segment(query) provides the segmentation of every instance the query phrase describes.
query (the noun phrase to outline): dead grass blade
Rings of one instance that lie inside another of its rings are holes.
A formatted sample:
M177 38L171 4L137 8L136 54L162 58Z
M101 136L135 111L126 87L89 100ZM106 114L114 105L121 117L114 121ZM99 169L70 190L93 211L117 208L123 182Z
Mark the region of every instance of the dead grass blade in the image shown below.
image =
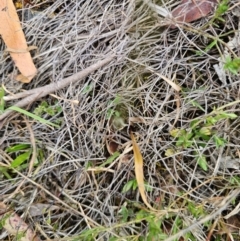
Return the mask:
M0 3L0 34L4 41L7 46L7 50L10 54L15 64L21 73L20 75L16 76L16 80L20 81L24 83L29 83L36 74L37 70L30 55L29 51L24 34L22 30L18 16L15 8L13 4L12 0L8 0L4 1L2 0Z
M148 208L155 211L149 203L148 204L147 198L145 194L144 178L143 169L143 160L142 155L140 151L139 147L135 140L134 136L131 131L130 136L131 134L131 136L133 148L134 156L135 167L135 171L136 179L138 184L138 188L143 201Z

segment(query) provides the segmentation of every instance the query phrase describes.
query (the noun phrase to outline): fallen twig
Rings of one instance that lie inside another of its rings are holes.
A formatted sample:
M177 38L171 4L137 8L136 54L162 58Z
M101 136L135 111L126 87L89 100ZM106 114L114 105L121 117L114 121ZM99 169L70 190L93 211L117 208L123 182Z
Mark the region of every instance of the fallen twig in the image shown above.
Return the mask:
M62 89L72 83L76 82L105 65L111 61L115 56L116 55L110 55L110 56L96 63L77 73L71 76L61 80L42 87L37 88L21 93L19 93L13 96L8 96L4 97L5 102L6 101L23 98L23 99L13 105L22 108L31 104L38 99L43 97L56 91ZM13 110L7 110L2 114L0 116L0 121L4 121L3 120L14 112Z

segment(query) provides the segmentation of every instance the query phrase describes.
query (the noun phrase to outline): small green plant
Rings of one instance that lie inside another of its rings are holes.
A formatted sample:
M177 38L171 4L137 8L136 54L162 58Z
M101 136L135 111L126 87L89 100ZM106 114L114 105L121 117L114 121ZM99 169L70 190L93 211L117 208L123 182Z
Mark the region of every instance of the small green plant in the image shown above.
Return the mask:
M214 14L214 18L224 22L225 21L221 16L227 12L229 8L229 4L228 6L229 0L222 0L218 5L216 10Z
M223 138L219 136L217 131L214 127L220 120L224 120L233 119L237 118L237 115L233 113L228 113L222 110L215 110L205 117L201 119L197 119L193 120L190 124L190 129L174 129L170 131L170 135L176 139L176 148L181 149L193 148L195 153L197 162L203 170L207 171L207 163L206 158L203 154L199 154L199 150L203 149L209 141L215 142L214 143L217 148L221 147L225 145L227 141ZM172 149L168 149L165 154L167 156L171 155L174 151Z
M33 113L38 116L43 116L45 114L50 116L51 117L52 117L62 112L62 108L61 107L57 102L53 105L50 105L46 102L48 101L42 101L40 105L36 108L35 109ZM61 124L61 119L59 118L54 121L54 124Z
M145 223L146 221L148 226L148 231L146 235L140 237L139 240L153 241L164 240L169 236L163 231L162 227L162 223L164 219L164 217L162 218L157 217L157 215L150 213L149 212L144 210L140 210L136 215L136 222L142 222L144 219Z
M109 227L105 227L101 226L85 230L81 232L81 234L73 238L69 238L69 241L75 241L79 240L88 241L93 241L97 239L101 234L105 233L109 233L108 240L115 241L124 241L122 240L130 241L134 240L143 241L159 241L166 240L169 236L177 233L182 229L186 228L186 224L179 214L170 212L166 215L162 214L162 212L153 212L142 208L137 205L139 204L129 203L125 202L121 207L118 213L118 221L113 225ZM195 218L200 218L206 215L203 204L197 211L196 206L193 201L184 199L184 206L189 215L193 215ZM184 240L190 240L194 241L197 240L191 232L189 232L183 235ZM129 234L126 233L126 229L135 230ZM166 223L169 228L169 230L164 229ZM210 224L206 223L206 227L208 228ZM180 207L183 208L182 202ZM144 226L144 230L142 229ZM175 239L176 241L179 239Z
M128 181L124 186L122 190L122 194L123 193L127 192L132 189L134 192L137 189L138 185L137 180L135 179L131 179L133 180ZM145 181L144 184L146 192L147 191L152 191L152 187Z
M212 18L204 27L201 28L204 29L208 27L213 24L214 25L217 27L220 27L217 24L217 22L225 22L224 18L222 16L228 11L229 7L229 0L223 0L219 2Z
M134 216L134 210L131 208L127 208L127 205L122 205L122 206L118 213L119 214L120 222L122 223L126 223L131 218Z
M1 173L8 179L12 179L12 173L14 173L14 172L11 168L19 170L19 171L22 170L27 169L29 164L28 161L30 158L32 154L32 148L30 144L20 143L22 144L17 144L13 146L6 148L5 152L9 154L12 158L11 166L10 168L1 166L0 167L0 173ZM43 157L43 153L42 149L38 149L37 147L37 152L36 159L34 163L34 166L38 166L42 161Z
M61 107L54 107L57 109L50 108L49 105L47 109L45 102L42 106L40 105L39 109L37 108L35 108L39 110L36 112L37 114L29 112L23 109L16 106L12 106L6 109L5 104L4 98L5 92L3 88L0 88L0 114L1 114L6 110L11 110L24 114L24 115L34 119L39 122L44 124L52 126L59 127L56 123L53 123L40 117L40 114L38 116L38 111L40 112L40 108L43 111L45 111L51 116L57 113L61 112Z
M117 95L114 100L110 101L108 104L107 115L107 119L109 119L110 125L114 130L120 130L127 126L126 122L127 114L128 116L127 111L123 104L121 103L122 101L121 97L118 95Z
M37 121L43 124L52 126L57 127L58 127L60 126L47 120L43 118L42 118L39 116L25 110L16 106L12 106L7 109L13 110L20 113L24 114L24 115L36 120Z
M225 66L224 64L224 69L228 70L232 73L236 75L237 75L240 70L240 58L236 58L232 59L230 58L232 57L228 56L226 58Z

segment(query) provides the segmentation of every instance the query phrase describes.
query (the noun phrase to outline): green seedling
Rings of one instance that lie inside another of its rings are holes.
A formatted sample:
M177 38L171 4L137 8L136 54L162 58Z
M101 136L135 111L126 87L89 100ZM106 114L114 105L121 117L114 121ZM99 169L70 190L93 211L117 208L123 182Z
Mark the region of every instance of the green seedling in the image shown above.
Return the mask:
M230 58L232 57L228 56L226 58L225 66L224 64L224 69L227 70L232 73L236 75L237 75L240 70L240 58L236 58L232 59Z
M18 144L7 148L5 151L7 153L11 156L12 160L10 167L0 166L0 173L1 173L8 179L12 179L12 173L14 173L14 169L20 170L24 170L28 168L28 161L30 160L32 153L32 148L30 144L26 144L24 143L22 144ZM37 149L37 155L36 159L34 163L34 166L36 166L41 162L43 158L43 154L41 149Z
M33 113L39 116L41 116L45 114L48 114L49 116L53 116L62 112L62 110L61 106L60 106L56 104L53 106L49 105L46 101L42 101L40 105L36 108L35 109Z
M157 217L156 215L144 210L140 210L136 215L135 220L136 223L139 222L145 221L146 222L148 227L148 231L146 235L140 237L139 240L155 241L160 240L164 240L169 236L163 231L162 227L162 223L164 219L164 217L162 218Z
M134 216L134 210L131 208L127 208L127 206L126 205L122 205L122 206L118 213L119 213L120 219L120 220L122 223L126 223L128 220Z
M137 181L136 179L131 179L133 180L128 181L124 186L122 190L122 193L125 193L132 189L134 191L136 190L138 186ZM148 191L152 191L152 187L146 182L144 182L145 190Z
M197 158L197 162L200 167L205 171L209 170L208 169L207 161L205 156L203 155L199 155Z
M38 115L34 113L31 113L23 109L16 106L12 106L6 109L8 110L12 110L20 113L25 115L26 116L30 117L43 124L52 126L56 127L60 127L59 126L49 121L42 118ZM60 107L55 107L55 109L52 108L48 106L48 108L47 109L45 102L42 106L40 105L39 109L43 109L45 111L51 116L53 116L56 112L57 110L58 114L61 110ZM0 114L4 112L5 110L5 102L3 98L5 94L5 92L3 88L0 88ZM36 112L37 114L37 111Z
M229 0L222 0L218 5L216 10L214 14L214 19L217 19L224 22L225 21L221 16L225 14L228 11L229 7L228 2L229 4Z
M217 7L214 13L213 17L209 22L207 25L207 26L211 24L213 24L213 22L216 26L215 21L216 23L216 20L223 22L225 22L225 20L221 17L228 11L229 7L229 0L221 0L223 1L219 2Z
M40 105L36 108L35 109L33 113L38 116L48 115L48 116L52 117L56 115L61 113L62 112L62 108L61 107L57 102L53 105L50 105L46 102L48 101L42 101ZM54 124L61 124L62 121L61 118L56 118L58 119L54 120Z
M225 22L225 21L222 16L228 11L229 7L229 0L221 0L223 1L219 2L217 7L212 18L206 25L201 28L202 29L206 29L211 25L215 25L216 27L220 27L217 25L217 21L224 22Z
M196 208L196 203L192 202L193 201L188 200L186 205L187 209L191 215L192 215L196 218L199 218L206 215L206 213L204 209L204 206L202 205L198 205Z
M223 147L226 143L228 141L223 138L218 136L217 130L215 130L215 126L220 120L224 120L233 119L237 118L237 115L233 113L228 113L221 110L214 110L212 113L201 119L197 119L193 120L190 124L190 129L174 129L170 131L170 135L176 139L176 147L179 149L184 149L191 148L195 149L200 150L206 146L209 141L213 141L217 148ZM199 152L195 151L196 156L198 165L206 172L208 168L206 158L203 154L196 154ZM174 153L173 149L168 149L164 155L168 156Z
M109 119L109 121L110 125L113 130L120 130L127 126L126 122L127 114L128 116L126 108L124 108L124 105L120 102L122 101L120 96L117 95L115 99L114 100L109 102L107 112L107 119Z

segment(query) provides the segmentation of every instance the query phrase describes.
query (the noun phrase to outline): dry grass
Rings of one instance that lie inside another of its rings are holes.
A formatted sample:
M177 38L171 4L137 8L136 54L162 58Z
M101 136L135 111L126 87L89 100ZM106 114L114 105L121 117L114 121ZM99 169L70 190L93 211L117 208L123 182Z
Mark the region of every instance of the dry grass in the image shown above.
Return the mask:
M133 204L140 201L138 190L122 193L123 186L134 177L133 156L130 147L129 126L134 130L144 159L146 180L153 189L147 194L151 204L156 205L156 200L161 200L161 208L179 210L177 217L182 220L181 228L193 227L189 230L196 240L205 240L215 219L220 220L215 227L218 232L222 217L233 210L238 203L239 198L236 185L231 185L229 180L233 177L239 178L239 169L223 168L222 159L230 156L230 162L234 159L239 167L239 118L232 121L222 119L214 127L219 136L223 137L228 141L224 147L217 148L213 140L207 141L205 147L200 149L196 142L189 148L182 148L166 158L165 152L171 148L176 149L176 141L169 133L174 127L189 130L191 120L197 118L202 119L214 109L239 99L239 76L228 75L228 83L222 83L213 68L225 47L223 43L218 42L218 48L214 47L200 56L195 51L204 51L213 40L207 35L214 37L221 36L221 40L226 43L238 28L238 18L228 11L224 18L227 22L198 31L201 27L206 25L211 16L183 28L172 30L165 26L163 19L141 1L124 0L86 1L46 1L33 7L40 12L28 20L23 12L23 26L29 45L36 45L39 49L32 54L39 71L36 79L30 84L19 88L32 89L65 78L89 66L113 52L117 53L117 59L78 83L55 93L59 98L48 96L45 100L51 105L57 104L62 107L62 112L52 117L42 116L52 121L61 120L61 128L53 129L29 119L30 127L20 115L12 120L0 130L0 162L5 163L10 162L14 156L6 153L6 148L21 143L35 144L42 154L28 179L23 178L28 175L28 168L21 170L22 176L11 172L12 179L8 180L0 171L0 200L11 206L45 239L72 240L88 228L101 228L95 240L109 240L111 236L123 240L138 240L137 235L146 235L148 227L146 222L135 224L121 224L119 228L109 228L119 224L119 211L126 203L134 212L139 210ZM18 92L9 75L13 70L9 56L3 54L5 45L1 42L0 72L2 81L9 90ZM118 143L120 153L124 153L111 164L108 170L98 171L93 169L102 164L109 156L106 146L106 140L114 139ZM112 131L108 116L110 109L123 112L127 127L118 131ZM175 233L172 228L175 219L164 219L164 214L158 214L165 220L162 226L171 241ZM208 171L203 171L196 162L194 151L205 154L208 164ZM188 204L191 200L197 208L203 208L204 212L197 217L188 211ZM40 215L33 212L31 207L39 203L47 204L49 208ZM166 81L159 77L158 73L173 81L184 90L178 94ZM239 103L226 108L229 112L239 114ZM201 220L203 214L208 215L210 221L206 227ZM171 2L164 1L163 6L170 10L173 6ZM8 240L7 234L2 230L1 240ZM201 105L202 110L192 104L192 100ZM31 105L31 110L35 109L41 102ZM239 1L231 0L230 7ZM20 186L20 190L14 195L11 194ZM229 201L228 197L234 198L235 203ZM234 51L239 57L239 48ZM51 206L57 208L49 212ZM31 139L31 131L35 137ZM46 190L54 195L49 195Z

